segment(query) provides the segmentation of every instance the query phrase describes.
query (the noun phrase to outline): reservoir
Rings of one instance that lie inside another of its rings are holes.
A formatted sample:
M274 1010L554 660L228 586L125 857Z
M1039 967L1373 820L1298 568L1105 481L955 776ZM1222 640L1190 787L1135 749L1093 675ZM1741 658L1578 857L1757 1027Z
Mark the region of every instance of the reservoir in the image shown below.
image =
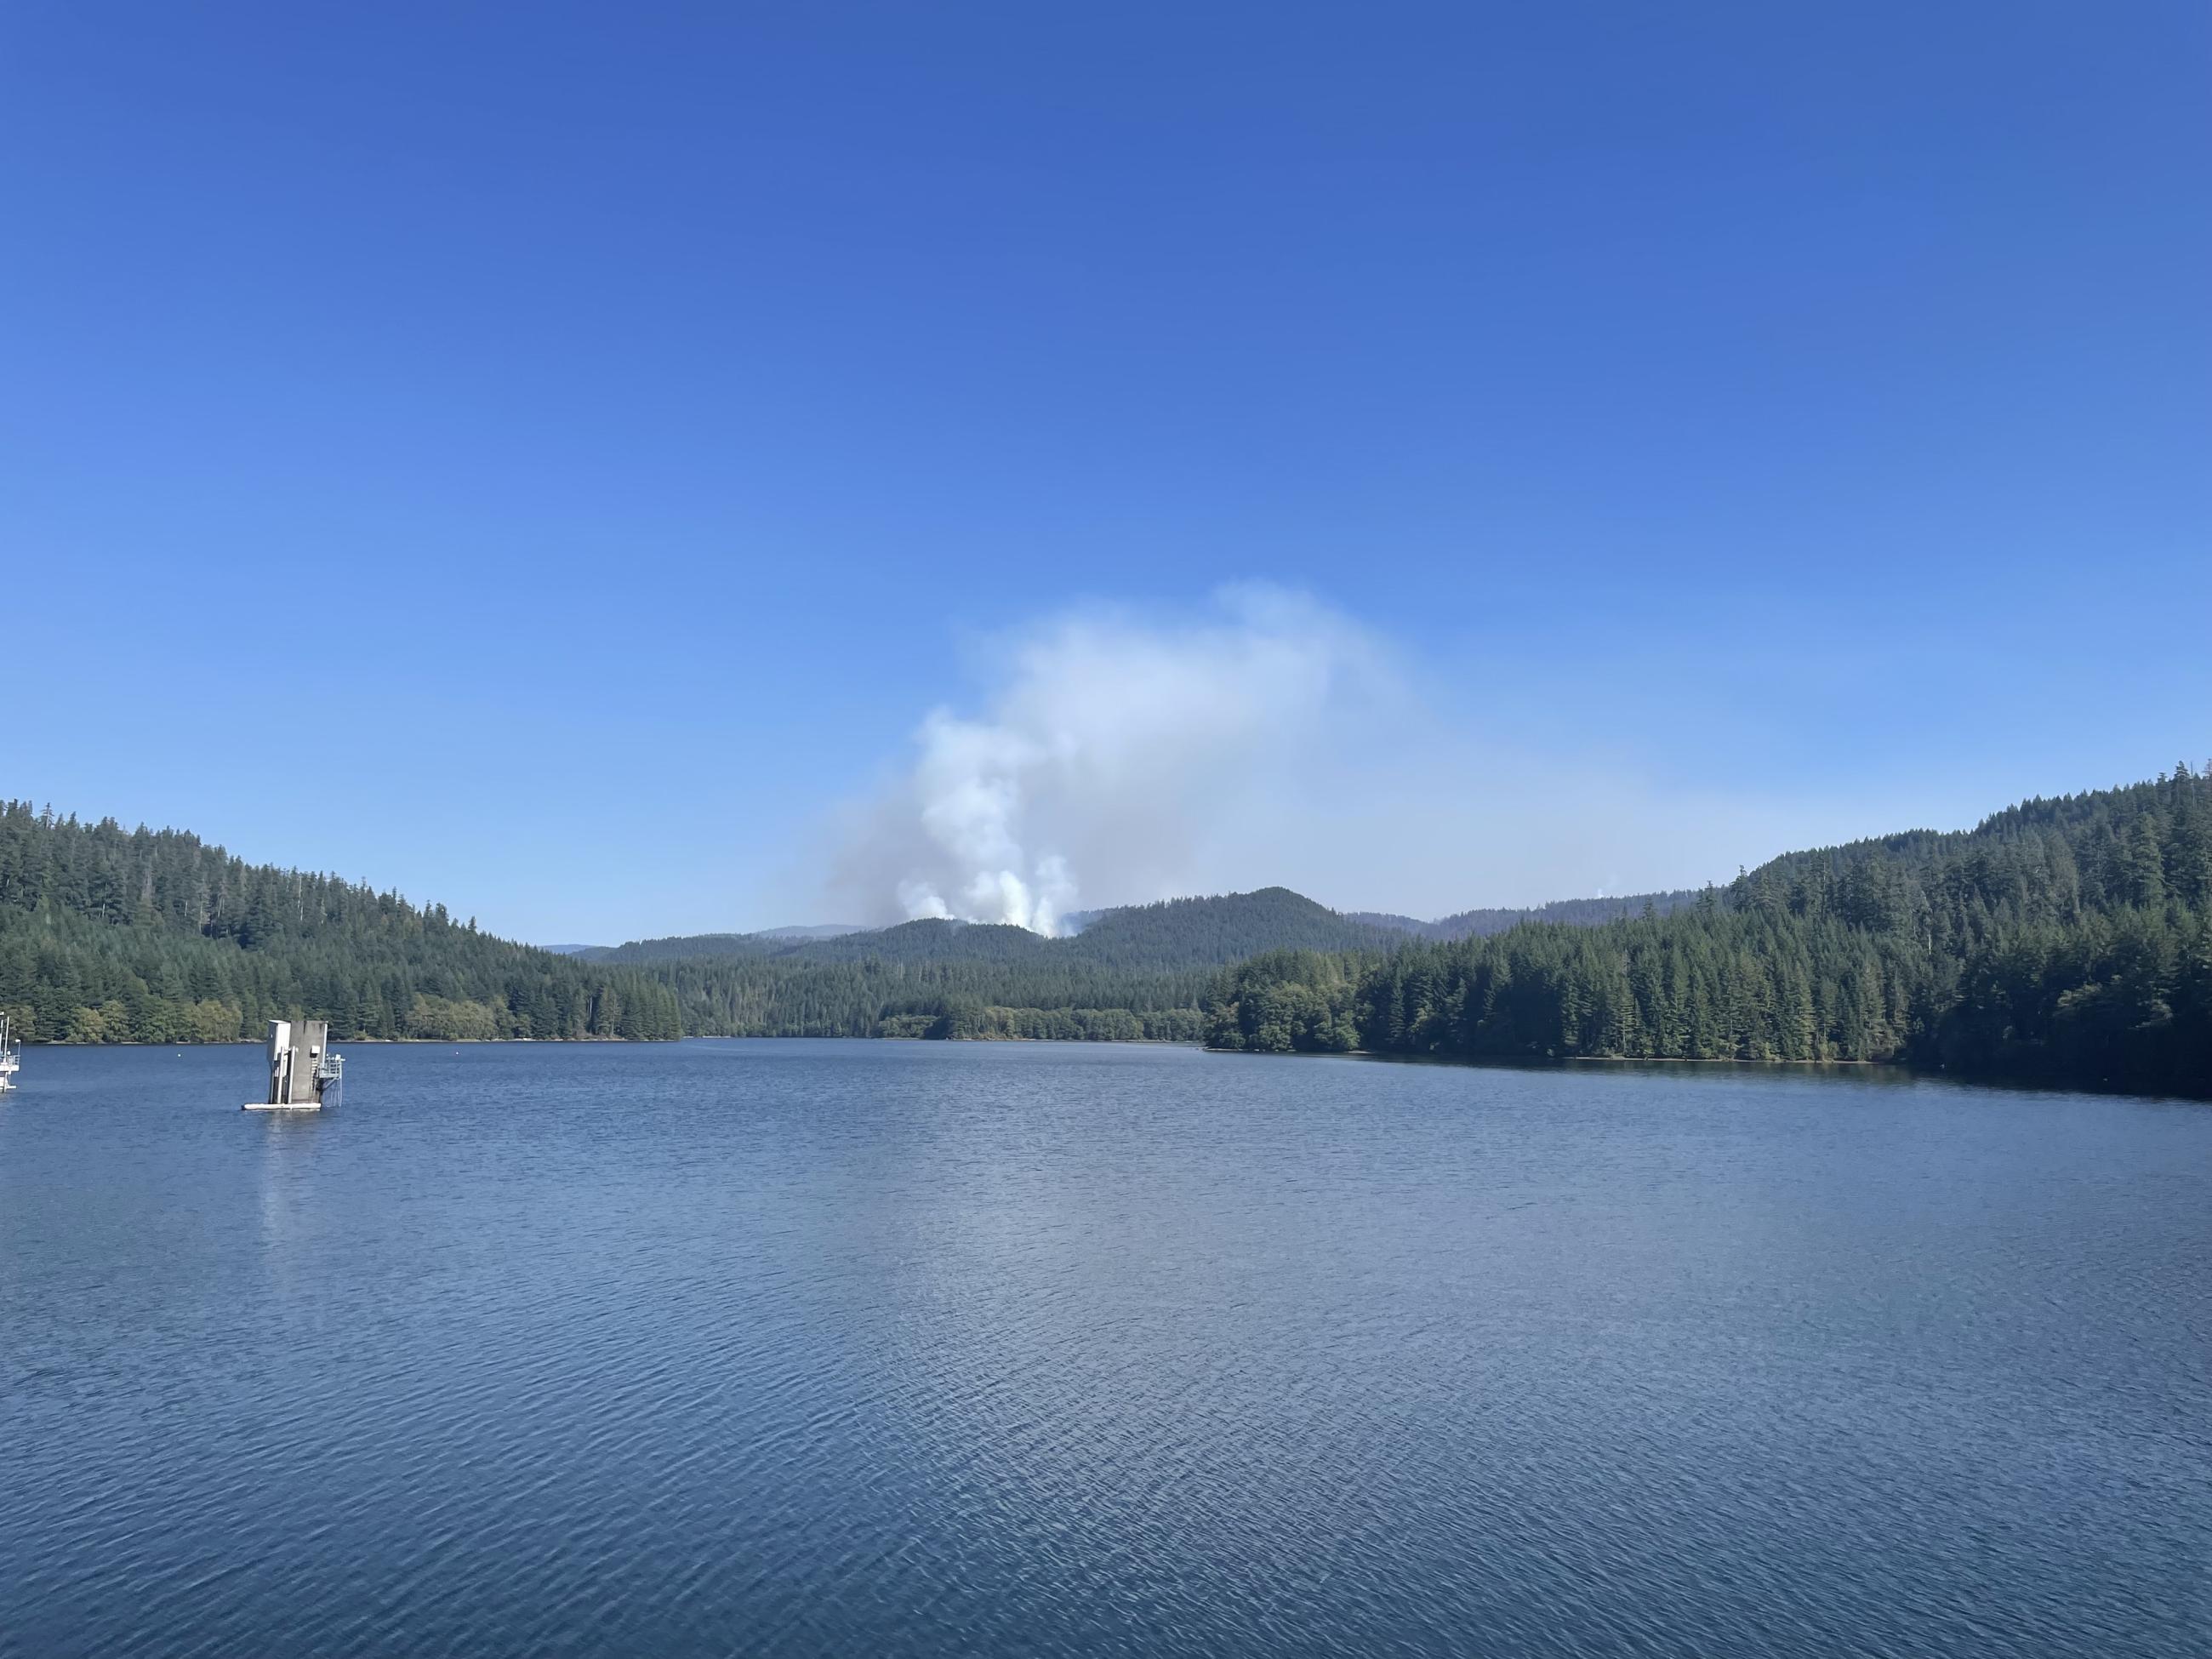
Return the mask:
M34 1048L0 1113L0 1652L10 1655L833 1655L2197 1656L2212 1649L2212 1106L1968 1087L1901 1077L1690 1066L1510 1070L1098 1045L694 1042L676 1045L348 1046L345 1103L322 1115L241 1114L259 1048Z

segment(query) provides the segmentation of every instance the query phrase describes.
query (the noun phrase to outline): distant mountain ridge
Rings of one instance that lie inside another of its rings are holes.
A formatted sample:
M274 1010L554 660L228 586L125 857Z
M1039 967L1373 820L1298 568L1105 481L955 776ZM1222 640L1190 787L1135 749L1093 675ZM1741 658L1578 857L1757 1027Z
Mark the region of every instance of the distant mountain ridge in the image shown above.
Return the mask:
M1340 915L1285 888L1272 887L1249 893L1181 898L1087 914L1082 932L1052 939L1012 926L925 918L874 930L824 927L657 938L581 953L587 962L640 965L690 959L754 958L805 965L857 962L1007 963L1060 961L1120 969L1174 969L1224 965L1260 951L1290 948L1342 951L1389 947L1401 932Z
M823 963L856 961L1008 963L1060 958L1121 968L1168 969L1220 965L1272 949L1334 951L1386 950L1410 937L1445 941L1495 934L1528 921L1593 927L1652 911L1664 916L1696 901L1692 890L1559 901L1533 908L1470 909L1431 921L1386 913L1334 911L1285 887L1273 886L1244 893L1192 896L1071 914L1071 932L1052 939L1008 925L926 918L875 929L838 924L659 938L614 945L569 947L579 958L595 963L641 964L678 960L739 957Z
M1471 908L1431 921L1384 913L1348 912L1351 920L1425 939L1445 941L1501 933L1528 921L1589 927L1641 916L1648 905L1655 915L1664 916L1696 902L1697 890L1674 890L1648 893L1554 901L1532 908Z

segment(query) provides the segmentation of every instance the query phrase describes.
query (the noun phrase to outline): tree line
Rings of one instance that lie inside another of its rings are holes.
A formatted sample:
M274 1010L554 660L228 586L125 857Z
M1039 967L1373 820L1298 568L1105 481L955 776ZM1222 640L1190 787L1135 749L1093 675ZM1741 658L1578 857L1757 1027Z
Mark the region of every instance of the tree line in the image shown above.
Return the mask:
M1648 909L1662 915L1688 907L1698 897L1695 890L1679 890L1650 893L1555 901L1539 906L1516 908L1474 908L1426 921L1395 914L1354 912L1347 919L1425 939L1445 941L1499 933L1530 922L1558 922L1577 926L1592 926L1636 916Z
M791 930L757 933L715 933L641 940L580 952L586 961L639 964L733 957L811 965L856 962L988 963L1038 968L1063 963L1124 971L1220 966L1276 947L1341 950L1384 946L1428 925L1388 918L1346 916L1279 885L1243 893L1176 898L1089 913L1087 924L1073 935L1048 938L1016 926L931 919L809 938Z
M337 1039L667 1039L683 1035L677 994L641 973L581 963L490 936L434 904L426 908L330 876L248 864L182 831L124 830L112 818L88 824L14 799L0 803L0 1004L27 1041L182 1042L258 1039L270 1018L325 1018Z
M764 935L709 935L631 943L601 956L635 966L677 994L687 1033L714 1036L974 1038L1198 1042L1203 1030L1199 1002L1217 967L1273 945L1306 945L1336 949L1380 945L1401 934L1342 916L1287 889L1271 888L1249 893L1178 899L1103 912L1073 938L1047 939L1015 927L926 920L812 941Z
M729 957L649 960L641 969L676 996L687 1034L744 1036L1050 1036L1073 1039L1198 1041L1200 1001L1212 969L1115 969L1049 953L1027 961L908 959L870 956L848 961Z
M1384 953L1271 952L1223 972L1205 997L1206 1041L1213 1048L1506 1057L1588 1057L1801 1061L1896 1060L1973 1076L2212 1095L2212 781L2184 765L2149 783L2019 805L1961 834L1917 832L1778 858L1668 915L1655 910L1593 928L1538 924L1450 944L1418 943Z
M1474 1056L1899 1061L1966 1074L2212 1095L2212 780L2185 765L2150 783L2021 804L1961 833L1916 832L1780 857L1682 902L1666 894L1628 917L1565 909L1484 937L1413 939L1279 889L1107 912L1076 939L1044 940L1015 929L921 921L869 934L683 956L661 941L616 961L580 961L498 939L446 912L334 877L247 864L181 832L82 822L0 801L0 1005L32 1041L221 1042L257 1037L269 1018L326 1018L337 1038L671 1038L684 1035L1204 1041L1217 1048Z

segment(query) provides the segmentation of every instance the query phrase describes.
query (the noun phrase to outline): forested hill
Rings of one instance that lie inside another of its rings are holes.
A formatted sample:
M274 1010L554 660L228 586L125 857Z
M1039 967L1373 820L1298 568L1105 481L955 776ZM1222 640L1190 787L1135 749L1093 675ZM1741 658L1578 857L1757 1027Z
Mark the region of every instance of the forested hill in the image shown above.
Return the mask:
M756 935L720 935L648 941L621 947L614 959L635 963L679 994L687 1030L701 1035L1032 1036L1195 1041L1199 1031L1198 1000L1216 969L1262 950L1288 946L1340 951L1381 951L1403 936L1351 921L1285 889L1273 887L1251 893L1176 900L1101 913L1073 938L1048 939L1018 927L931 920L800 943Z
M1914 832L1778 857L1677 913L1586 927L1533 924L1453 944L1411 944L1382 960L1288 951L1258 959L1224 974L1207 998L1208 1041L1221 1048L1346 1049L1431 1054L1806 1060L1895 1060L1961 1073L2212 1096L2212 782L2185 765L2150 783L2021 804L1960 833Z
M1225 964L1267 949L1290 948L1339 951L1384 948L1397 941L1391 931L1346 917L1287 889L1277 885L1249 893L1178 899L1106 911L1066 944L1073 954L1103 965L1125 967Z
M667 937L631 941L617 946L587 946L573 952L577 959L595 963L644 963L696 957L766 957L784 954L795 947L793 941L768 933L724 933Z
M1799 1060L1895 1060L1971 1076L2024 1078L2212 1096L2212 781L2185 767L2148 784L2021 804L1964 833L1915 832L1781 856L1675 908L1662 896L1613 920L1556 905L1498 933L1415 940L1373 920L1341 915L1281 888L1103 912L1077 937L1049 940L1018 928L930 921L819 939L746 935L642 942L585 961L496 939L447 914L332 877L246 864L189 835L59 819L21 802L0 803L0 1004L33 1040L193 1042L258 1037L267 1018L326 1017L338 1037L671 1037L680 1034L1198 1038L1224 1048L1348 1049L1426 1054Z
M577 951L584 960L647 965L696 958L774 959L819 964L868 960L910 963L961 961L1000 963L1057 959L1127 969L1169 969L1225 964L1273 949L1385 950L1412 936L1446 940L1497 933L1529 921L1589 926L1640 914L1648 907L1664 915L1694 901L1694 890L1562 901L1524 909L1475 909L1430 921L1382 913L1339 913L1278 885L1246 893L1186 897L1083 914L1083 931L1067 939L1048 940L1015 927L945 921L917 921L880 929L826 927L667 937Z
M956 962L993 964L1061 963L1121 969L1171 970L1223 965L1263 951L1284 947L1336 951L1387 947L1401 937L1395 929L1346 917L1281 886L1251 892L1176 899L1098 912L1079 934L1051 939L1016 927L935 920L915 921L878 930L836 930L831 936L804 938L794 929L750 934L708 934L645 940L586 953L594 962L652 964L695 958L742 958L817 965L869 961L910 964Z
M1473 908L1427 922L1402 915L1366 912L1349 913L1352 921L1423 938L1446 941L1496 934L1528 922L1553 922L1575 926L1594 926L1640 915L1648 909L1662 916L1688 907L1698 899L1696 890L1677 890L1660 892L1556 901L1528 908Z
M884 928L807 939L781 933L723 933L672 937L636 941L590 953L590 959L601 963L654 965L684 960L738 959L781 962L798 965L869 960L913 963L945 961L1009 962L1050 956L1054 942L1021 927L923 919Z
M334 877L248 864L179 830L124 830L112 819L88 824L12 800L0 803L0 1000L22 1036L35 1041L224 1042L260 1037L270 1018L327 1018L336 1038L672 1038L681 1035L678 1001L672 990L631 969L610 969L491 937L434 904L425 908Z

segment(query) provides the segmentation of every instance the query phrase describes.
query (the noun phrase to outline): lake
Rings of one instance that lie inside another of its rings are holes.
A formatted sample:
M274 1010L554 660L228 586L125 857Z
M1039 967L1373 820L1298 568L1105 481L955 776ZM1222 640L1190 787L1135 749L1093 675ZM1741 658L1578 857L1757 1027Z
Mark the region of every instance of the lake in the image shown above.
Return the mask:
M667 1046L349 1047L346 1103L316 1119L242 1114L261 1077L258 1049L29 1049L21 1091L0 1100L0 1651L24 1656L720 1654L2200 1655L2212 1649L2212 1107L1974 1088L1894 1078L1684 1066L1517 1071L1102 1046L698 1042Z

